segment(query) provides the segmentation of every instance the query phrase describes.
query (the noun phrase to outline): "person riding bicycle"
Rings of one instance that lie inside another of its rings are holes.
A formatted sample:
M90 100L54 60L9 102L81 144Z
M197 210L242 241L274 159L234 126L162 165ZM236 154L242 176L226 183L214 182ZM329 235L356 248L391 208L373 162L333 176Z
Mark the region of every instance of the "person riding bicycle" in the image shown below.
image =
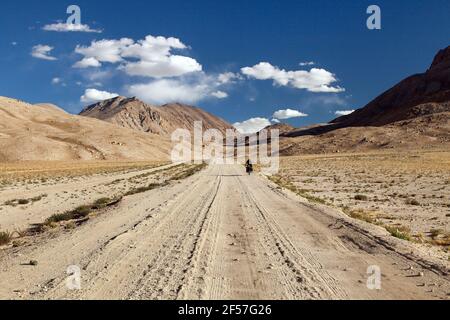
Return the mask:
M250 175L253 171L253 165L250 160L247 160L245 167L246 167L246 172Z

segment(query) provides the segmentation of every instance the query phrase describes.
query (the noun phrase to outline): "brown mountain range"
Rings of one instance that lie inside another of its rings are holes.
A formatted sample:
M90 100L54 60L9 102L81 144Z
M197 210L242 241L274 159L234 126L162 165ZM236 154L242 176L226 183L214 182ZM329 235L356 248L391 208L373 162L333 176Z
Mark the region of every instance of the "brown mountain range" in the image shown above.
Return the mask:
M366 106L349 115L338 118L326 125L318 125L305 128L295 129L282 133L281 154L288 155L353 151L363 151L375 149L395 149L399 148L410 149L437 148L447 148L450 144L450 47L439 51L428 70L424 73L411 76L404 80L375 99Z
M445 49L441 50L436 56L431 66L425 73L414 75L409 77L378 97L363 108L347 116L341 117L333 121L346 127L351 126L380 126L404 120L412 119L420 116L450 111L450 46Z
M169 139L157 135L140 132L117 126L100 120L73 115L67 113L55 105L47 104L32 105L15 99L0 97L0 161L39 160L59 160L63 161L72 160L167 160L171 147Z
M193 130L195 121L202 121L204 130L211 129L217 129L223 133L228 129L234 129L230 124L219 118L198 108L181 104L170 104L158 107L152 106L145 103L136 98L126 98L121 96L100 102L87 107L79 114L82 116L94 118L106 121L124 127L140 131L152 133L164 136L170 136L172 132L179 128Z

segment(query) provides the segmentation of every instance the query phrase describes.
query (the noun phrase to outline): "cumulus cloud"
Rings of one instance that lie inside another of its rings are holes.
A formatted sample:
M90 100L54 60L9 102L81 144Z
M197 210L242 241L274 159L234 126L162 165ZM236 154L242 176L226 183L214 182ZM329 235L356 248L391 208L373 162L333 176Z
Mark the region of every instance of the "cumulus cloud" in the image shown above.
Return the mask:
M86 89L84 94L85 95L81 96L80 101L84 103L94 103L105 100L114 98L120 95L118 95L118 94L105 91L100 91L96 89Z
M172 56L165 57L157 61L147 61L143 60L136 62L129 62L122 68L128 75L135 76L140 76L156 78L173 77L181 76L188 73L202 71L202 67L196 60L189 57L174 55Z
M225 92L218 90L220 91L216 91L212 93L211 94L211 95L219 99L224 99L228 97L228 94Z
M202 71L202 65L198 63L195 59L185 56L172 54L172 50L176 49L180 50L189 48L177 38L156 37L149 35L143 40L135 41L129 38L125 38L118 40L107 40L93 41L90 46L77 46L75 52L84 56L83 60L78 62L73 66L78 68L93 67L100 67L102 62L115 63L122 63L120 69L131 76L140 76L154 78L177 77L190 73Z
M242 79L242 76L240 74L231 72L226 72L218 75L218 82L221 84L226 84L234 82Z
M84 55L85 59L93 58L99 62L117 63L123 61L122 54L123 50L128 46L133 44L135 42L131 39L127 38L123 38L119 40L108 40L92 41L90 46L76 46L75 52L79 54Z
M356 110L339 110L335 112L335 115L340 116L345 116L353 113Z
M323 69L313 68L309 71L299 70L301 71L287 71L274 66L267 62L262 62L252 67L245 67L241 69L242 73L250 78L253 78L259 80L273 80L275 85L288 86L299 89L304 89L310 92L317 92L338 93L346 90L338 86L332 86L337 80L331 72Z
M308 115L299 111L290 109L284 109L286 110L281 110L277 111L273 114L273 118L276 119L284 120L294 118L303 117L307 117Z
M250 134L258 132L267 127L271 125L271 123L268 119L264 118L256 117L258 118L252 118L242 122L238 122L233 124L233 125L240 133L245 134Z
M60 78L56 77L52 79L52 84L56 84L54 85L61 83L62 80Z
M277 124L281 123L280 120L276 119L272 119L271 122Z
M82 69L92 67L100 67L101 65L101 64L98 60L93 57L88 57L90 58L84 58L73 65L74 68L78 68Z
M192 104L204 99L211 95L210 89L207 84L197 82L193 83L186 81L175 79L159 79L161 80L156 80L149 83L130 85L127 91L129 95L137 97L148 103L157 104L161 104L178 102Z
M88 25L82 24L74 24L60 23L56 23L54 24L50 24L46 25L42 28L44 31L65 32L77 32L96 33L102 33L102 30L90 29L92 28Z
M51 51L55 48L47 45L42 45L40 44L35 46L32 49L31 55L35 58L40 59L51 61L57 60L58 59L50 55Z
M316 63L312 61L309 61L305 62L300 62L299 65L302 66L312 66L316 64Z
M208 75L202 72L197 74L176 78L156 79L149 82L138 83L128 86L126 89L128 95L135 96L148 103L155 104L162 104L178 102L182 103L193 104L206 99L224 99L228 97L228 93L222 90L221 91L221 86L217 80L217 75Z

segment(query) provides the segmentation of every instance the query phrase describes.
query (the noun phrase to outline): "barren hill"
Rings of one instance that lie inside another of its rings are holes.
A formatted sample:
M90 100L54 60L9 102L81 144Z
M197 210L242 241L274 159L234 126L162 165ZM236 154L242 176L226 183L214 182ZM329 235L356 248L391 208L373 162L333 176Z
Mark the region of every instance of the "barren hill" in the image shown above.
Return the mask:
M450 46L437 54L431 66L425 73L412 76L404 80L372 101L365 107L347 116L343 116L325 125L318 125L289 131L282 134L281 153L285 155L295 155L307 153L323 153L352 151L361 151L383 149L407 149L448 148L450 144Z
M282 135L292 131L296 129L292 126L288 124L284 123L277 123L279 124L274 124L266 127L266 128L263 129L268 131L273 130L279 130L281 136Z
M49 104L32 105L21 101L0 96L0 161L39 160L123 160L166 160L171 146L169 140L163 137L139 132L124 128L95 119L71 115L56 106Z
M201 109L181 104L170 104L158 107L152 106L145 103L136 98L117 97L112 99L106 100L89 106L79 114L82 116L95 118L113 123L124 127L165 136L170 136L172 132L179 128L193 130L195 121L203 121L203 130L212 129L217 129L223 133L228 129L232 129L232 126L223 120L206 112Z
M431 66L425 73L414 75L404 80L372 101L365 107L347 116L341 117L332 122L346 127L353 126L380 126L404 120L416 118L418 116L443 112L450 112L450 46L445 49L441 50L436 56Z

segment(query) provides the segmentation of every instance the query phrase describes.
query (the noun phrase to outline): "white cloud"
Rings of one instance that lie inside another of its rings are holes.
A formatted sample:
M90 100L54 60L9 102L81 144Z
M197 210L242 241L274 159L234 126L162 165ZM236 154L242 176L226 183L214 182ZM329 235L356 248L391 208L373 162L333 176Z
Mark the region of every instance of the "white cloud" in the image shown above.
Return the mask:
M231 72L226 72L218 75L218 82L221 84L225 84L229 83L234 82L237 80L241 80L242 78L242 76L240 74Z
M276 124L282 123L279 121L281 120L276 119L273 119L270 121Z
M309 61L305 62L300 62L299 65L302 66L311 66L316 64L316 63L312 61Z
M78 68L82 69L92 67L100 67L101 65L101 64L98 60L93 57L88 57L90 58L84 58L73 65L74 68Z
M267 127L271 125L271 123L268 119L264 118L251 118L251 119L241 122L234 123L233 125L240 133L245 134L250 134L258 132Z
M173 49L181 50L189 48L177 38L156 37L149 35L143 40L135 41L131 39L125 38L118 40L107 40L93 41L89 47L77 46L75 52L84 56L83 60L78 62L73 66L78 68L91 67L97 67L101 66L101 62L118 63L122 63L119 68L131 76L139 76L155 78L174 77L178 77L190 73L202 71L202 65L198 63L195 59L185 56L172 54Z
M143 40L139 40L137 43L129 45L124 49L124 57L131 57L141 59L147 61L155 61L163 59L163 58L171 55L171 49L187 49L187 46L178 39L173 37L167 38L159 36L159 37L148 35Z
M159 80L156 80L152 82L144 84L137 84L129 86L127 91L129 95L137 97L148 103L157 104L162 104L178 102L192 104L204 99L211 94L210 89L207 84L199 83L190 83L186 81L171 79L163 79Z
M211 94L211 95L219 99L224 99L228 97L228 94L225 92L218 90L220 91L216 91L212 93Z
M284 120L293 118L302 117L307 117L308 115L299 111L290 109L284 109L286 110L281 110L277 111L273 114L273 118L276 119Z
M345 116L353 113L356 110L338 110L340 111L336 111L335 114L335 115L340 116Z
M105 100L114 98L115 97L119 96L118 94L105 91L100 91L96 89L86 89L84 94L85 95L81 96L80 101L84 103L94 103Z
M158 79L147 82L134 84L126 88L127 94L132 96L136 96L147 103L156 104L162 104L178 102L182 103L193 104L206 99L224 99L228 97L228 93L222 90L217 80L217 76L207 75L201 72L186 76L177 78L163 79Z
M267 62L262 62L252 67L246 67L241 69L242 73L247 76L259 80L273 80L275 85L286 86L290 86L299 89L305 89L311 92L319 92L336 93L346 91L343 88L330 86L337 81L337 80L333 74L323 69L313 68L309 71L299 70L301 71L287 71L274 66Z
M136 62L129 62L122 68L128 75L135 76L140 76L156 78L173 77L177 77L189 73L202 71L202 67L196 60L189 57L174 55L172 56L165 57L157 61L149 61L143 60Z
M62 81L60 78L56 77L52 79L52 84L56 85L61 83Z
M32 49L31 55L36 58L45 60L52 61L56 60L58 59L50 55L51 51L55 48L47 45L42 45L40 44L35 46Z
M90 81L95 82L102 81L110 78L113 77L113 73L107 70L103 71L99 69L89 69L89 70L83 73L83 76Z
M14 41L12 42L11 43L12 46L17 46L18 44L19 43Z
M57 23L53 24L46 25L42 28L44 31L65 32L78 32L97 33L102 33L102 30L91 29L89 25L79 24L78 24Z
M135 42L131 39L127 38L123 38L119 40L108 40L92 41L90 46L87 47L78 45L74 51L79 54L84 55L85 58L83 60L87 58L93 58L99 62L117 63L123 61L122 56L121 56L124 49L128 46L133 44Z

